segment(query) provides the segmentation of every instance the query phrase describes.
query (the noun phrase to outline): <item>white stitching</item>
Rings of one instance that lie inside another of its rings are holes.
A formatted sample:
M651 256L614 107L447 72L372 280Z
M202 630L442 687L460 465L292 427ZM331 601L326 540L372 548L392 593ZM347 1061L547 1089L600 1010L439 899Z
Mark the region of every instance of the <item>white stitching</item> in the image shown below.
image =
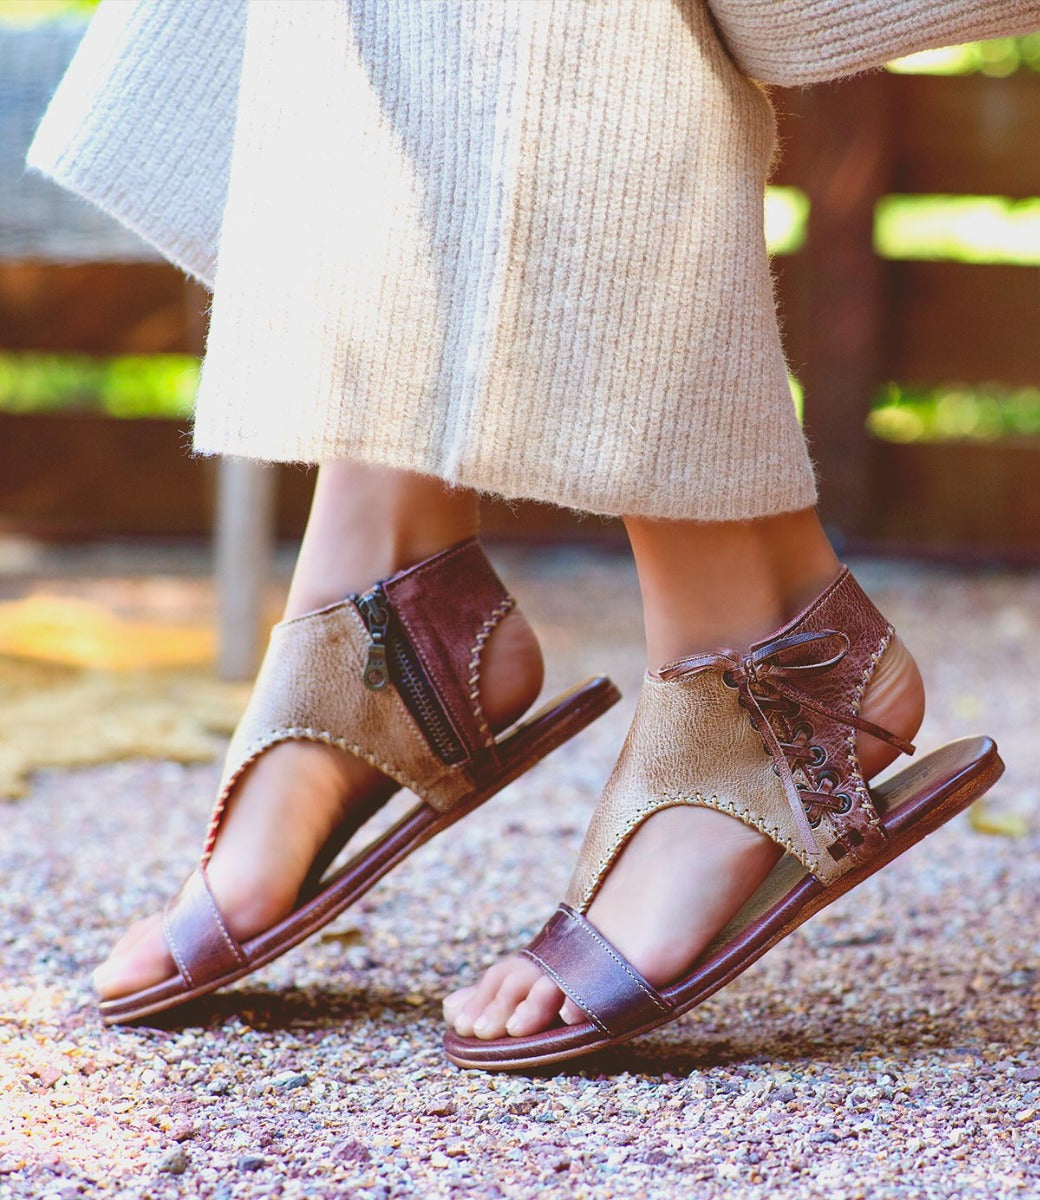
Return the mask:
M270 748L283 742L295 740L316 742L340 749L368 762L430 804L428 796L450 771L446 768L423 785L411 779L396 766L384 762L358 745L352 744L326 731L305 727L287 727L269 731L259 743L255 743L244 755L240 763L228 780L216 803L205 838L201 863L204 867L210 860L227 802L246 769Z
M479 689L481 656L485 645L491 634L503 618L515 608L516 602L512 596L508 595L489 615L478 632L471 650L469 669L470 700L479 732L484 739L485 748L491 748L495 743L495 739L486 721L480 701Z
M661 998L656 995L639 977L630 965L615 951L601 934L585 918L572 917L565 912L566 916L581 928L583 932L591 934L593 938L610 957L626 972L641 991L662 1011L667 1012L671 1011Z
M601 1031L608 1036L612 1036L610 1029L589 1003L585 1000L574 986L563 978L559 973L536 953L528 948L522 948L519 953L529 958L552 978L569 998L573 1000Z
M166 941L177 966L189 987L194 987L195 983L181 955L171 930L168 918L168 910L164 910L162 918L162 927Z
M246 956L233 940L220 912L210 891L208 883L200 868L199 875L208 905L214 916L221 933L228 947L237 961L244 964L247 960Z
M811 873L818 860L806 862L807 855L801 847L797 846L776 827L771 827L756 817L749 808L738 808L733 801L719 801L717 795L706 796L699 793L691 795L677 793L652 796L632 814L635 818L614 842L607 856L601 859L582 900L581 907L588 908L620 853L644 822L657 813L676 807L703 807L730 815L768 837L797 858Z

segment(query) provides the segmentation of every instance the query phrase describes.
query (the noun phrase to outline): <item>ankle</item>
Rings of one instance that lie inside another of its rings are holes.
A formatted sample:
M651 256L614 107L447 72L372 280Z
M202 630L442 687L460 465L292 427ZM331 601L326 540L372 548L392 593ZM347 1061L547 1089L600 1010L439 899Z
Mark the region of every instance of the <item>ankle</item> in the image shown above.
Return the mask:
M649 663L653 670L692 651L726 647L740 652L779 628L825 588L839 572L840 565L813 510L744 522L710 523L650 521L642 518L625 519L637 565L643 599Z
M358 592L480 532L477 494L464 489L451 489L439 480L385 468L342 462L324 465L319 472L314 499L286 606L286 617L297 616L335 602L353 592Z

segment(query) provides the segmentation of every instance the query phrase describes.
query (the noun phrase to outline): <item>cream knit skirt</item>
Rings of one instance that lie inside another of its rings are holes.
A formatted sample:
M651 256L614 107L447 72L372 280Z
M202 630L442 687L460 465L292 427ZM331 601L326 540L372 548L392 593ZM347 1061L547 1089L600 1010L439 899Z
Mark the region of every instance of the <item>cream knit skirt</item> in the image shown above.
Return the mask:
M999 11L1027 26L1040 5L911 0L906 4L717 0L715 16L698 0L105 0L29 151L31 164L116 215L214 290L212 321L197 405L194 442L199 451L282 461L360 460L397 466L508 497L530 497L597 512L715 520L745 519L812 505L815 495L811 466L791 403L763 237L762 194L774 147L773 115L763 89L738 67L713 24L718 19L742 65L766 78L819 78L868 66L901 49L877 11L918 10L914 32L945 8ZM850 12L882 36L848 49ZM811 15L826 8L842 52L822 40Z

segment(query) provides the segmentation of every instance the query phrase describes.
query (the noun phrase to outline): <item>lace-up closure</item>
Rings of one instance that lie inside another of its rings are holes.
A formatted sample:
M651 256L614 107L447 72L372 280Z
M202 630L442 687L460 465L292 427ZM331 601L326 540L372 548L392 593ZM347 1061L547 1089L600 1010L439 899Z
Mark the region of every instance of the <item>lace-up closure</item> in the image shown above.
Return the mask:
M830 628L796 633L759 643L743 656L727 649L688 657L663 668L661 678L666 681L681 681L713 669L721 672L722 683L738 692L739 702L773 760L773 771L781 778L806 853L815 854L819 848L816 834L824 815L847 817L854 807L853 789L844 787L843 773L828 765L832 757L824 736L817 738L817 727L831 722L847 730L862 730L912 755L913 744L849 711L838 712L806 693L805 685L841 666L851 648L848 636ZM826 847L836 861L865 840L862 830L852 829ZM825 718L814 726L806 712Z

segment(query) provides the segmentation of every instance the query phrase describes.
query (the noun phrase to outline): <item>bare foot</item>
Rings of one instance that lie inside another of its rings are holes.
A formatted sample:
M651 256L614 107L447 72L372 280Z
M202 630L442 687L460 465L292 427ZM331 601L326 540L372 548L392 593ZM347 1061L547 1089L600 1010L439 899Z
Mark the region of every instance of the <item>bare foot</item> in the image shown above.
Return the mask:
M280 743L263 755L251 768L231 799L207 873L215 898L233 934L241 940L257 935L290 913L315 860L337 826L356 812L361 812L397 786L369 764L334 748L312 743ZM542 685L542 658L536 637L524 617L515 611L506 616L492 634L483 653L480 699L492 730L507 728L531 705ZM102 999L119 996L161 982L176 972L156 915L133 924L94 973L94 985Z
M731 817L709 809L676 807L651 816L629 841L588 911L588 917L655 986L664 986L689 969L717 933L765 879L781 854L775 843ZM569 1024L587 1020L584 1015L531 960L513 955L490 968L477 985L454 992L444 1000L445 1020L459 1035L489 1039L505 1036L528 1036L550 1027L560 1015ZM860 708L863 718L910 740L916 733L924 714L924 689L916 664L901 642L894 640L879 666ZM862 732L857 737L857 752L865 779L870 779L896 758L897 750Z

